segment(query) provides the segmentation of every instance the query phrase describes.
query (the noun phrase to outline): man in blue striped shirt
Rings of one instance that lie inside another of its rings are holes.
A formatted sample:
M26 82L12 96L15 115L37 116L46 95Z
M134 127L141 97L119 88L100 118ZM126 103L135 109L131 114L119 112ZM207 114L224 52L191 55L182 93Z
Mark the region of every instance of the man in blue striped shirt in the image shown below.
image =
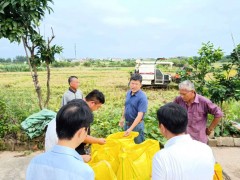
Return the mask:
M81 156L76 152L75 148L79 146L83 142L87 135L87 130L93 121L93 114L88 106L85 101L78 99L80 100L74 100L61 108L57 114L56 121L56 130L58 138L58 144L54 146L52 150L37 156L38 157L33 158L28 167L26 179L29 180L84 180L94 180L94 173L91 167L85 164Z

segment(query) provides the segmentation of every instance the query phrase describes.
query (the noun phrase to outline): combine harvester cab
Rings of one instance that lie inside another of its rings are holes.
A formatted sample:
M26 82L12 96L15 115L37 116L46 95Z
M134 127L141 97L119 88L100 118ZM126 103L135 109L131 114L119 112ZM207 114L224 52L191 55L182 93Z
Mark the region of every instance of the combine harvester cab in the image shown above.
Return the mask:
M159 62L158 60L154 61L145 61L137 60L136 63L135 69L135 73L140 73L143 79L142 84L144 86L150 85L153 86L160 86L167 87L167 86L171 81L171 75L163 74L157 67L158 64L166 64L171 66L172 68L173 62Z

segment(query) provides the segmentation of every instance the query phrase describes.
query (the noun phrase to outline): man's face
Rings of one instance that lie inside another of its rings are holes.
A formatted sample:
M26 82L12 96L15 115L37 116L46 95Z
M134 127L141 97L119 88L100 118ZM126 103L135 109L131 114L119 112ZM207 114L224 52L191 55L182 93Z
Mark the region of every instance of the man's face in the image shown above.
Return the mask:
M166 133L165 135L166 131L165 127L161 124L159 126L160 133L166 138Z
M70 87L74 89L78 89L79 85L79 80L77 78L73 78L71 82L70 83Z
M91 110L91 111L95 111L99 109L102 105L101 103L95 101L91 101L88 103Z
M139 90L141 89L142 83L141 85L140 81L136 80L138 81L132 80L130 82L130 88L133 93L135 93Z
M193 90L190 91L185 89L180 89L179 92L180 95L185 102L188 102L194 99L194 96L195 94Z
M88 128L83 127L82 129L81 127L79 134L80 132L79 137L79 142L82 143L85 139L87 136Z

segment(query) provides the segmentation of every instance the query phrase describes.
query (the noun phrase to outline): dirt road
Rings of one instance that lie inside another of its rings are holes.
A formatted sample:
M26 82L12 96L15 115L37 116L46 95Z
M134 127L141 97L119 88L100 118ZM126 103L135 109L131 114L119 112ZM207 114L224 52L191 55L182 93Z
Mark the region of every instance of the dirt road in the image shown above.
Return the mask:
M33 153L23 152L0 152L0 179L3 180L24 180L27 167L31 159L36 155L41 153L41 151L38 151ZM240 179L240 148L234 147L222 147L224 148L216 147L212 147L216 161L220 163L223 168L223 169L231 179L232 180L236 180Z

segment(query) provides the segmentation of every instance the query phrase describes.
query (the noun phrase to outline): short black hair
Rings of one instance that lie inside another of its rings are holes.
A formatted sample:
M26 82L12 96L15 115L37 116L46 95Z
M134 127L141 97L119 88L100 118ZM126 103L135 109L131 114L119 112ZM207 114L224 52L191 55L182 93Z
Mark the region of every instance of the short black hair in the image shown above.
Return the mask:
M58 112L56 118L56 129L57 135L59 139L66 139L71 140L74 135L79 129L84 128L82 127L88 128L93 121L93 116L92 112L87 104L84 100L80 99L74 99L67 104L61 107L61 108Z
M79 78L76 76L70 76L68 79L69 86L72 80L72 79L76 78L77 79Z
M92 91L85 97L86 101L96 101L98 103L104 104L105 102L105 98L104 94L100 91L96 89Z
M161 124L163 124L165 128L169 130L171 133L176 134L180 134L185 132L187 127L188 121L188 117L186 109L181 106L177 104L172 102L173 103L168 103L161 107L160 108L157 112L157 117L159 122L159 126Z
M140 74L136 73L135 73L131 75L130 81L134 80L135 81L140 81L141 84L142 82L142 76Z

